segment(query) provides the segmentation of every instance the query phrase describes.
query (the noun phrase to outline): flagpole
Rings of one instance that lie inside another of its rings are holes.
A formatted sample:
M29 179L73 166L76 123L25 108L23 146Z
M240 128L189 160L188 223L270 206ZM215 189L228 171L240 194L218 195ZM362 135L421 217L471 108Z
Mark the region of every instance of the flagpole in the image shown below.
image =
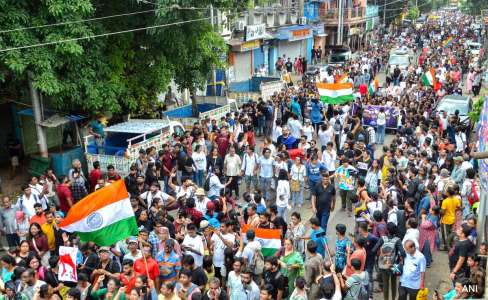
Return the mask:
M142 242L143 241L139 241L139 245L141 252L144 262L146 271L146 273L148 280L150 280L148 266L147 261L145 256L143 247Z

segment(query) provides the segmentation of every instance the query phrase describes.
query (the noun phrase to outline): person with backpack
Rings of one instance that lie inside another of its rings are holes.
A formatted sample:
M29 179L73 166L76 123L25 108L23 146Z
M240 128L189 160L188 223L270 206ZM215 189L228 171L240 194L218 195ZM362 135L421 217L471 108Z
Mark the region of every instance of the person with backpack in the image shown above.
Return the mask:
M343 275L339 276L340 281L342 290L345 294L342 300L369 300L368 291L369 277L367 272L361 270L362 263L360 259L356 258L351 260L351 265L354 271L352 275L348 277Z
M415 242L411 240L407 240L404 244L404 248L406 253L403 265L403 270L402 274L400 278L399 295L399 300L416 300L419 290L424 288L424 282L426 266L426 260L424 256L417 248Z
M404 251L401 239L397 235L397 227L394 223L390 222L387 225L388 234L380 239L373 248L371 252L378 253L378 266L381 276L380 287L382 284L383 290L383 299L389 300L390 291L392 296L391 299L396 300L397 280L396 274L392 271L392 267L397 263L400 257L404 256Z

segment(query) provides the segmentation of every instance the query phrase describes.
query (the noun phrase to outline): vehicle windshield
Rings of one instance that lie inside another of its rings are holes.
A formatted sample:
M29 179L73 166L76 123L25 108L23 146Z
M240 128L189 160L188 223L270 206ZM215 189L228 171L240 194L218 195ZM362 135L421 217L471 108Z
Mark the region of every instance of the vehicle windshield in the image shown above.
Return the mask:
M391 65L408 65L409 63L409 61L408 56L402 55L404 56L390 56L389 63Z
M332 54L330 57L330 61L333 62L344 62L345 60L345 56L337 53L336 54Z
M469 47L470 50L478 50L480 49L480 45L478 44L470 44Z
M436 111L446 111L448 115L450 115L454 114L456 110L459 110L459 114L462 115L467 115L469 109L468 102L457 101L447 100L442 100L437 107Z

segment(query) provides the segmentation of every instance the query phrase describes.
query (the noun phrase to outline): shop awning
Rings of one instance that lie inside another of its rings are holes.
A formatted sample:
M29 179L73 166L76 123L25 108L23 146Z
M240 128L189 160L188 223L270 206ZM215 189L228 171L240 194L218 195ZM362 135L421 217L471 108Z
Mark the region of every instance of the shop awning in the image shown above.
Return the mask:
M76 122L87 118L85 116L77 115L71 114L73 115L61 115L49 110L44 111L46 119L40 123L41 126L46 127L52 128L72 122ZM17 112L17 114L25 116L34 117L32 108L28 108Z

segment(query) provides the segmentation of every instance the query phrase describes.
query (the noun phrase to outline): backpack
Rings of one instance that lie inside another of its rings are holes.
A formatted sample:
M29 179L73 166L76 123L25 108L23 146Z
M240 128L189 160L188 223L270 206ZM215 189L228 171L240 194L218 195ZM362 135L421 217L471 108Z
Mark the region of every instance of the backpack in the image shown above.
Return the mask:
M333 276L330 276L326 277L322 277L319 282L319 295L318 293L319 298L325 298L327 294L328 295L333 295L335 291L335 285L334 281Z
M349 295L353 298L357 300L369 300L368 289L367 285L363 284L363 280L362 280L355 275L354 275L351 277L355 279L354 285L359 285L359 290L357 294L356 295L352 295L352 292L348 292Z
M387 235L382 237L383 241L383 245L381 246L379 255L378 260L378 265L379 269L388 270L391 268L396 261L397 255L395 246L397 242L399 239L398 237L394 237L390 239Z
M210 189L210 179L212 175L213 174L209 174L206 178L203 186L203 189L208 192Z
M471 180L471 190L467 196L467 199L470 205L472 206L474 203L479 202L480 198L479 197L480 190L478 185L476 184L475 180Z
M260 275L263 273L264 269L264 258L260 250L255 250L252 261L250 265L251 270L254 270L254 274L256 275Z

